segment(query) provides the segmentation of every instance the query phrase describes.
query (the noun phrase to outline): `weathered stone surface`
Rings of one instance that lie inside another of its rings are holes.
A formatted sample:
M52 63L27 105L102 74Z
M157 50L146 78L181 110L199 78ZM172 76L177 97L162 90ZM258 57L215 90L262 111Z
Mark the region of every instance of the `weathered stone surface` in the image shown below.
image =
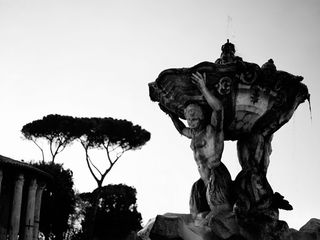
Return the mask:
M302 227L301 227L299 231L298 231L294 229L290 229L285 233L284 233L282 238L280 239L283 240L319 240L320 238L320 219L312 218Z
M149 238L152 240L218 240L222 239L217 236L217 235L213 233L212 229L208 227L198 226L194 223L192 219L191 214L166 214L164 215L158 215L156 218L152 228L150 232ZM140 239L146 240L146 236L145 236Z
M320 238L316 238L313 234L309 233L300 232L296 230L290 229L289 232L284 235L286 237L284 237L280 240L317 240Z
M165 215L158 215L153 225L151 225L147 235L138 233L137 240L144 240L148 239L155 240L212 240L230 239L239 240L320 240L320 219L310 219L308 223L301 227L299 231L295 229L289 228L286 222L278 220L271 221L267 219L260 219L258 218L245 221L240 220L238 222L240 230L239 234L226 238L218 237L215 229L210 230L210 228L200 227L196 224L192 223L191 216L187 214L177 214L175 217L174 214L169 214ZM141 231L146 231L146 228Z
M278 220L262 219L257 218L255 219L240 220L239 223L242 237L247 240L280 240L284 234L289 230L288 226L286 222Z
M155 222L152 229L150 233L150 239L153 240L163 240L167 239L176 240L184 240L180 237L179 228L179 219L174 217L167 217L160 215L159 214L156 218Z
M317 237L320 238L320 219L313 218L311 219L302 227L301 227L299 231L302 232L316 233Z
M156 81L149 83L149 94L152 101L159 102L161 108L168 112L176 113L180 118L184 118L183 110L188 102L192 101L196 101L202 104L207 104L197 87L192 82L191 77L194 72L206 73L207 79L207 87L213 94L223 102L225 110L224 126L225 130L225 140L229 139L234 140L239 138L242 134L254 131L267 135L275 132L290 119L294 111L300 103L304 102L309 96L307 87L301 83L303 78L283 71L277 71L272 59L260 68L257 64L242 61L239 57L238 60L227 64L218 64L210 62L202 62L190 68L178 68L165 70L161 72Z

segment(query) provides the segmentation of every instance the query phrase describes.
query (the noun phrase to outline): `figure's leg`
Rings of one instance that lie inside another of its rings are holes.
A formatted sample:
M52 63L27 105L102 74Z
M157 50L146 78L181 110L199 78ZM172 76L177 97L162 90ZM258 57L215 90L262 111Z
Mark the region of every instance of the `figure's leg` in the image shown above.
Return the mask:
M239 234L239 230L235 215L233 211L233 203L234 205L233 196L233 186L231 176L228 170L222 162L219 166L211 170L212 174L209 182L207 188L207 197L211 212L206 216L207 224L221 239L229 239L231 236Z
M243 171L244 170L251 170L256 169L257 171L266 173L269 163L269 158L271 154L272 150L271 145L272 135L264 136L261 134L249 134L238 140L237 145L238 158Z
M209 205L208 205L206 197L206 187L204 181L200 178L199 180L194 183L192 187L190 199L189 203L190 209L190 213L191 213L193 217L195 217L200 213L210 211Z
M264 140L264 146L263 157L261 167L266 174L267 170L267 169L269 165L270 160L270 156L272 152L272 149L271 142L273 138L273 135L268 135L270 136L266 136Z
M237 191L237 204L242 212L252 211L262 213L266 212L270 209L273 198L273 191L266 177L269 160L272 151L271 146L272 135L265 136L256 133L254 134L250 134L238 140L237 147L239 160L242 167L242 170L236 178L235 183Z
M233 201L232 198L232 181L231 176L228 170L224 164L220 163L221 164L217 167L211 170L210 180L207 186L207 199L211 210L215 210L216 209L218 205L227 205L232 208Z

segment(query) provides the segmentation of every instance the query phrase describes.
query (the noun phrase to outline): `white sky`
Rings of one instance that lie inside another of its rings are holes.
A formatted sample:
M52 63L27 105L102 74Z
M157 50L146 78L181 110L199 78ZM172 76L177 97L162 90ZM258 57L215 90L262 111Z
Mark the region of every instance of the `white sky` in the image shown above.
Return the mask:
M148 97L148 83L154 81L163 69L179 67L190 67L202 61L213 61L220 56L220 47L229 38L236 46L237 52L244 60L261 65L272 57L278 69L303 76L311 94L312 121L307 103L301 104L292 119L275 134L268 177L272 187L286 197L295 209L289 212L281 211L280 218L288 222L290 227L299 228L312 217L320 218L319 163L317 152L320 146L317 137L320 133L320 99L319 95L320 83L318 76L320 49L320 2L316 0L222 1L204 0L22 0L0 0L0 110L1 114L0 137L0 154L14 159L27 161L41 158L40 152L33 143L23 140L20 131L23 125L49 114L95 117L109 117L126 119L152 132L151 140L140 150L125 153L103 183L124 183L137 189L138 209L142 214L144 222L158 214L169 212L187 213L190 189L193 182L199 178L188 141L177 133L168 117ZM93 190L96 186L86 166L83 149L76 143L57 156L57 161L74 171L75 186L80 192ZM226 142L223 160L234 178L240 170L235 142Z

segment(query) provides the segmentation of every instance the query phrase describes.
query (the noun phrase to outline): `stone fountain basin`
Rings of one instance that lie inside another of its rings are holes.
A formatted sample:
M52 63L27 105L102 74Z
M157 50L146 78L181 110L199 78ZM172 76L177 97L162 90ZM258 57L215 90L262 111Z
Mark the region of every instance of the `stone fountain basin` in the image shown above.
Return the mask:
M172 113L178 115L181 119L185 119L183 111L188 102L197 102L206 106L205 108L210 109L198 88L192 83L191 79L192 73L198 72L206 74L207 79L206 84L209 90L213 94L222 101L224 108L224 122L225 140L237 140L242 136L249 133L257 133L265 135L272 134L276 131L288 121L299 104L310 98L307 87L302 83L303 77L293 75L287 72L271 69L263 66L260 68L258 64L240 61L226 64L217 64L210 62L203 62L189 68L173 68L162 71L154 82L149 83L149 93L151 100L159 103L159 107L167 113Z

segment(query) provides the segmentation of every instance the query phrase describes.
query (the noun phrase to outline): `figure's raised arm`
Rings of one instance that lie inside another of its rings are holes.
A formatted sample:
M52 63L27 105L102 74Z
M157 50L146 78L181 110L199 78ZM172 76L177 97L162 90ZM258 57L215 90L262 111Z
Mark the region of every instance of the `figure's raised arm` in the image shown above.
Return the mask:
M222 129L223 125L223 114L224 116L222 102L210 92L206 86L206 75L204 72L203 75L198 72L194 73L193 73L191 78L193 83L196 84L199 89L203 95L209 105L213 110L211 118L211 124L216 127Z
M216 111L222 110L222 105L221 101L212 94L210 92L206 86L206 75L204 72L203 75L198 72L194 73L193 73L191 78L193 83L196 84L199 89L203 95L210 106Z

